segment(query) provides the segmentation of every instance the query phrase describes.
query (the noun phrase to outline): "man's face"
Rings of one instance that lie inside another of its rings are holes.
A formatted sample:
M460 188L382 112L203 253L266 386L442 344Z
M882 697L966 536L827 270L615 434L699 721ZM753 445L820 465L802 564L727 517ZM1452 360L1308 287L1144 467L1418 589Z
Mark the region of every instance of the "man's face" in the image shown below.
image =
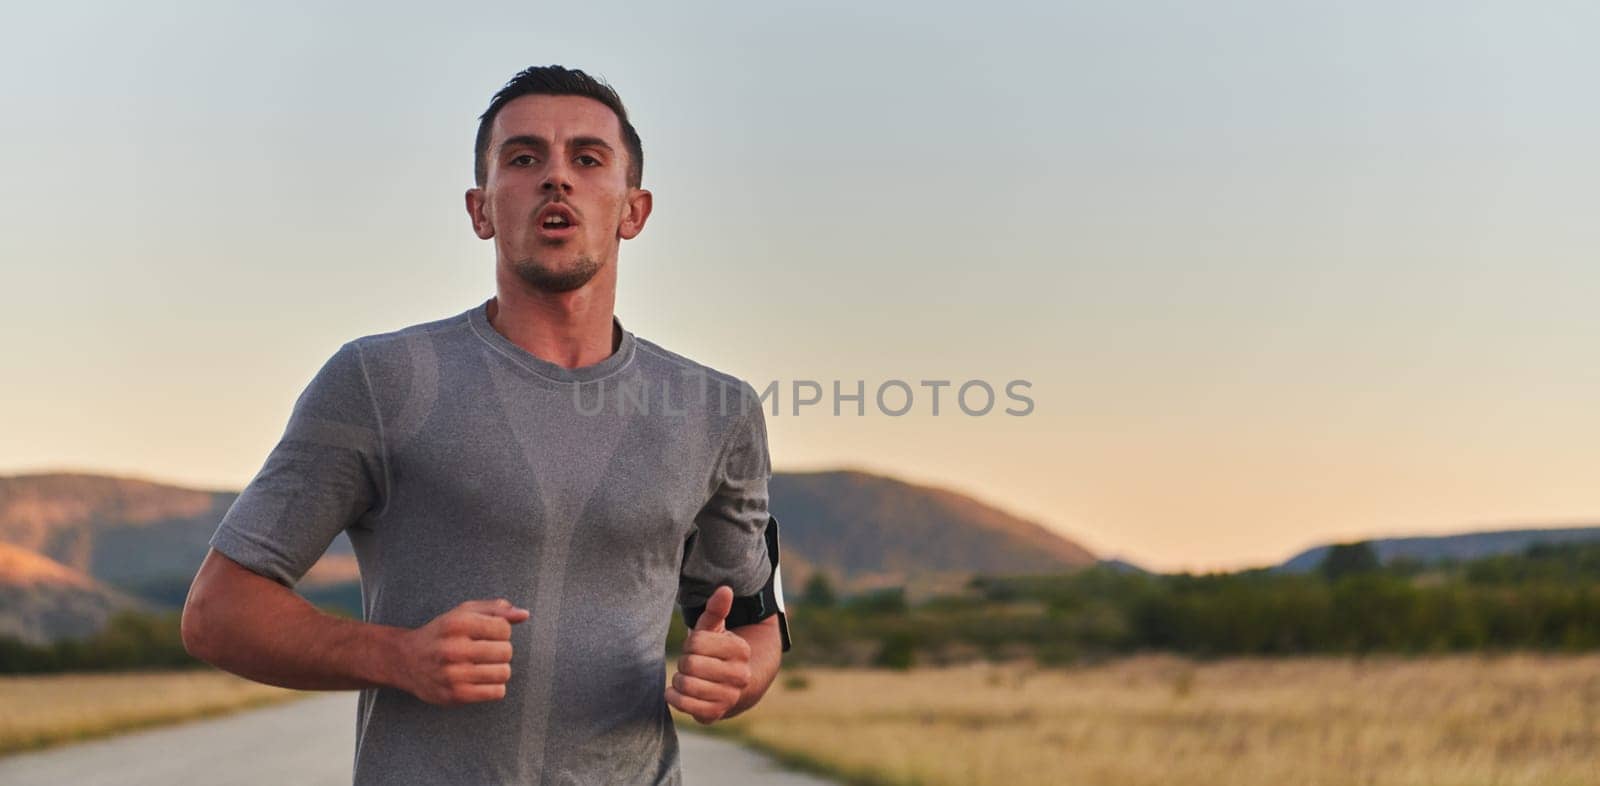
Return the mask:
M601 102L586 97L529 95L508 102L494 118L486 153L487 175L484 186L467 191L467 208L478 237L495 240L498 264L508 266L524 281L540 291L562 292L580 288L605 266L615 264L620 240L635 237L642 229L651 207L650 193L627 185L627 154L617 116Z

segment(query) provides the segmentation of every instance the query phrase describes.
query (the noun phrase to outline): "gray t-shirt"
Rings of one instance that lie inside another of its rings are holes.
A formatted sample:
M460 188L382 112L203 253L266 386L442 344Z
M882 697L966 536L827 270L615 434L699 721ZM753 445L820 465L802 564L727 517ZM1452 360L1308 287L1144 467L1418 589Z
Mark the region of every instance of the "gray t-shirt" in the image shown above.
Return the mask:
M359 561L365 621L415 629L466 600L502 597L531 611L528 620L512 626L512 675L502 700L442 707L389 687L360 691L354 764L355 784L678 784L678 740L663 693L666 680L664 645L673 605L702 606L717 584L728 583L739 596L758 593L772 572L765 544L770 466L762 404L749 384L672 353L621 328L620 348L595 365L570 370L532 355L497 332L487 321L487 301L457 316L349 341L330 358L296 401L283 437L219 524L209 544L244 566L293 587L341 531L347 532Z

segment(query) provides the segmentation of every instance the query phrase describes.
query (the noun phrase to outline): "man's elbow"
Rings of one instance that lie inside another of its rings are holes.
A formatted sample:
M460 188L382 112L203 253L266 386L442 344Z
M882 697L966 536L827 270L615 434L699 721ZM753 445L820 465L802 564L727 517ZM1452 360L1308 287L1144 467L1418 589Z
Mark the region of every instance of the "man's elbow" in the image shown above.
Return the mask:
M216 661L215 643L218 614L225 613L219 606L222 599L241 590L230 568L236 567L231 560L214 549L207 554L191 584L180 618L180 637L187 652L193 657L214 665Z
M198 592L198 580L191 588L184 605L180 619L180 637L186 651L190 656L209 663L213 662L210 654L204 621L206 612L209 607L209 603L202 593Z

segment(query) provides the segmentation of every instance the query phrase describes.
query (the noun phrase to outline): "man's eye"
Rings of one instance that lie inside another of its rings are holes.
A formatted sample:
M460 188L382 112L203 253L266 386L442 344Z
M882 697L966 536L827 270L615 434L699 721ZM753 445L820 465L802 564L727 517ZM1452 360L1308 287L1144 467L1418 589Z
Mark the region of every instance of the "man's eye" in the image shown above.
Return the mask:
M526 154L515 156L510 160L510 164L514 166L527 166L533 164L536 160L532 155Z
M592 155L585 154L579 156L576 160L586 166L597 166L601 164L601 161Z

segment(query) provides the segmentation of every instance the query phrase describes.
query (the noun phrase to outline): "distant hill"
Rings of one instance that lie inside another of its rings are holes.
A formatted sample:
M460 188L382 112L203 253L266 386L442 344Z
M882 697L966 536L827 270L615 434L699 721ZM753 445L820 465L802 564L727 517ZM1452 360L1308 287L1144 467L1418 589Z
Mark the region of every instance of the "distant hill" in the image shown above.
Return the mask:
M1153 572L1134 563L1120 558L1107 558L1099 560L1098 564L1103 567L1118 572L1128 574L1133 574L1154 575Z
M772 510L781 518L786 597L797 597L809 575L823 570L846 592L903 584L913 596L957 590L976 573L996 575L1056 572L1096 564L1096 557L1081 546L1034 523L959 493L856 471L775 474L771 484ZM76 577L62 585L100 593L106 600L90 603L85 594L73 601L86 610L130 602L132 595L158 607L179 608L219 522L238 492L198 490L138 479L71 472L0 477L0 541L41 557ZM296 589L314 602L328 602L359 614L359 572L350 542L341 534ZM0 569L0 588L19 583L17 576ZM6 604L4 613L17 617L23 607ZM104 618L85 613L85 620Z
M1385 564L1399 557L1414 559L1425 564L1448 560L1462 561L1505 554L1518 554L1535 543L1558 544L1600 540L1600 526L1558 528L1497 530L1453 535L1386 538L1370 540L1380 562ZM1277 572L1304 573L1315 571L1333 544L1325 544L1301 552L1272 569Z
M54 473L0 477L0 541L35 552L119 589L171 604L180 604L223 515L237 497L237 492L203 491L140 479L76 473ZM353 549L343 534L334 540L324 561L353 563ZM354 575L349 569L319 565L311 571L318 576Z
M784 547L800 554L815 568L825 570L848 586L903 583L908 577L982 573L995 575L1056 572L1093 565L1097 558L1082 546L1035 523L956 492L857 471L776 473L770 482L771 508L780 520Z
M154 611L154 606L103 584L81 572L21 547L0 543L0 636L12 636L32 644L44 644L58 638L87 636L98 630L115 611L125 608Z

